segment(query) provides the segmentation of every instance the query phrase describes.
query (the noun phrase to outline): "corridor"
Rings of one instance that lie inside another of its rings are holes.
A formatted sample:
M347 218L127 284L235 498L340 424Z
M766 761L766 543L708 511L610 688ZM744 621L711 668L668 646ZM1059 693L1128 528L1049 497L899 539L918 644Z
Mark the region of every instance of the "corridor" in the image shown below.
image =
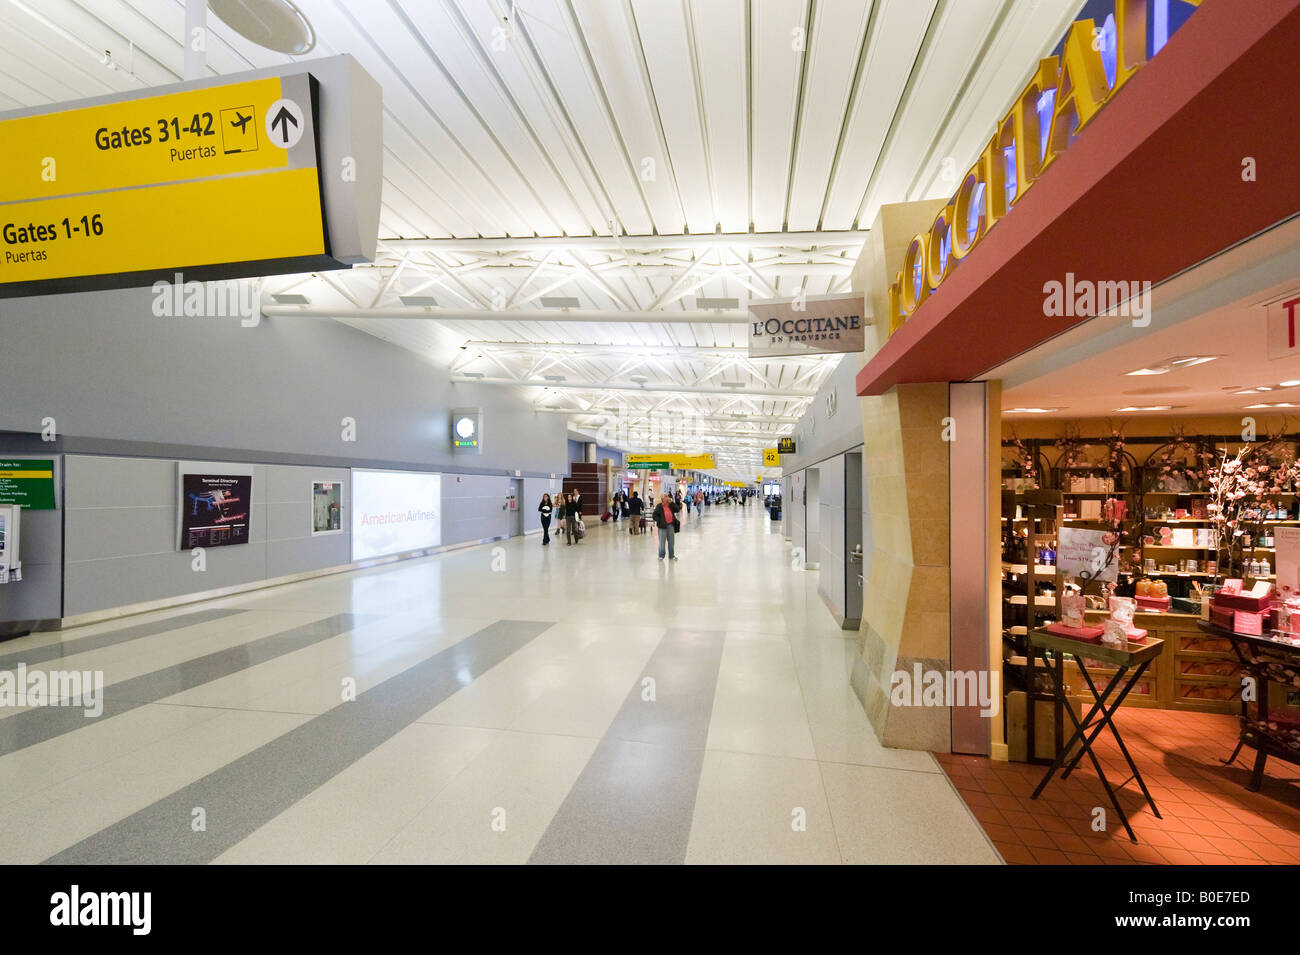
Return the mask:
M839 630L816 595L816 573L791 570L788 547L761 507L713 507L684 521L674 562L656 560L655 538L590 521L587 539L574 547L529 536L52 634L37 634L0 644L0 672L103 671L102 715L67 706L6 707L0 723L0 863L122 863L989 863L1000 859L931 755L881 748L848 684L852 635Z

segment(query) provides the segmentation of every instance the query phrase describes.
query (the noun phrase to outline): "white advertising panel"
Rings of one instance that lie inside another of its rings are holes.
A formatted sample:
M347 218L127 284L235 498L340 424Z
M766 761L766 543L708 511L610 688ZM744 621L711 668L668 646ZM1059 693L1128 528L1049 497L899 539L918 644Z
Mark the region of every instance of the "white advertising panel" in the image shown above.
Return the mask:
M1300 596L1300 527L1276 526L1273 530L1276 545L1275 564L1277 589L1284 598Z
M352 557L354 561L436 547L441 544L441 475L417 472L362 470L354 469L352 493Z
M1085 576L1090 580L1099 580L1113 584L1117 581L1118 555L1111 549L1115 542L1115 533L1101 530L1063 527L1058 531L1057 567L1063 576L1077 579Z

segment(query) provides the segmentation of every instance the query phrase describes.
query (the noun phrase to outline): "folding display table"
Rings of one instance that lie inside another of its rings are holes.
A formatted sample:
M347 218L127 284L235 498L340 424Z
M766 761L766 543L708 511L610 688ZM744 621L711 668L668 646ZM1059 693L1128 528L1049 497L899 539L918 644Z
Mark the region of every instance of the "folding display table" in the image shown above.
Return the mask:
M1155 639L1142 643L1129 643L1122 649L1061 636L1042 630L1029 633L1030 674L1034 658L1041 656L1051 677L1056 700L1075 725L1075 732L1059 751L1056 758L1030 798L1037 799L1057 771L1062 770L1062 779L1067 778L1085 754L1089 757L1106 792L1133 844L1138 841L1116 794L1116 788L1120 788L1135 780L1155 816L1162 818L1114 722L1114 716L1120 705L1163 649L1164 641ZM1109 729L1132 774L1116 787L1112 787L1092 747L1104 728ZM1064 657L1067 653L1073 656L1095 703L1081 722L1068 702L1064 681ZM1100 693L1081 658L1107 663L1117 668ZM1076 743L1080 745L1078 752L1069 756ZM1115 694L1113 703L1106 703Z

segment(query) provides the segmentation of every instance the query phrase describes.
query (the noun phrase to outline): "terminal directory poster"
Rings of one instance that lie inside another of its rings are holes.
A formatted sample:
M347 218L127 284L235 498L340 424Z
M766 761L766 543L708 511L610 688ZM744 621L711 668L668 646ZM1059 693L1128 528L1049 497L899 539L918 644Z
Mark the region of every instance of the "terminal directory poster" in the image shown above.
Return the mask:
M181 478L181 548L210 547L248 543L251 509L252 475L183 474Z
M441 475L432 473L364 470L354 469L352 473L352 555L353 561L438 547L441 542Z
M55 508L54 465L51 459L0 459L0 505L13 505L35 510L50 510Z

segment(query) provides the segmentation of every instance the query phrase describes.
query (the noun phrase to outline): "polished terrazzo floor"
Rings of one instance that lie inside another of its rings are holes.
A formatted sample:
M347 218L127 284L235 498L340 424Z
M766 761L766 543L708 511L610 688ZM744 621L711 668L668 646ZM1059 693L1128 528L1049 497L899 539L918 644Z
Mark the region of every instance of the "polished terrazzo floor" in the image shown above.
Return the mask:
M988 863L1002 860L932 755L881 748L847 683L851 644L816 596L817 573L792 570L788 547L760 507L725 507L685 521L674 562L656 560L654 535L630 537L624 528L595 527L579 546L518 539L52 634L38 634L0 644L0 669L103 671L104 711L93 719L77 708L0 708L0 863L411 863Z

